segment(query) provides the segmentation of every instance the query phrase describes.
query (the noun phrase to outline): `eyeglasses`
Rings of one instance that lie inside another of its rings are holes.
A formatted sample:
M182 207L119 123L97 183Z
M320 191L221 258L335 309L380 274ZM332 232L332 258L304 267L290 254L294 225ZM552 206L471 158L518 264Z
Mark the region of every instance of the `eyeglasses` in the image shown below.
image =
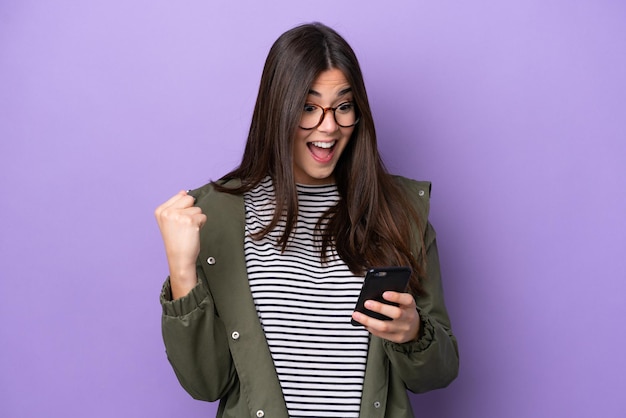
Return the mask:
M299 127L306 130L315 129L321 125L326 115L327 111L331 110L335 121L339 126L344 128L351 127L357 124L359 120L355 105L351 102L344 102L335 107L327 107L325 108L315 104L305 104L302 113Z

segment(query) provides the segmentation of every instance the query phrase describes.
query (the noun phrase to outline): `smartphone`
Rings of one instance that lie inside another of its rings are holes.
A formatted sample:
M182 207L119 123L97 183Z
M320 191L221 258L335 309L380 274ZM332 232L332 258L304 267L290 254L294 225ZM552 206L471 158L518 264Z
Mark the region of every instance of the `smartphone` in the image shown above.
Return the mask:
M408 267L378 267L371 268L367 271L361 291L355 307L355 310L377 319L384 320L391 320L391 318L376 312L371 311L365 308L364 304L366 300L372 300L391 305L398 306L397 304L384 300L382 294L387 291L405 292L412 270ZM352 325L358 326L363 325L353 319L351 321Z

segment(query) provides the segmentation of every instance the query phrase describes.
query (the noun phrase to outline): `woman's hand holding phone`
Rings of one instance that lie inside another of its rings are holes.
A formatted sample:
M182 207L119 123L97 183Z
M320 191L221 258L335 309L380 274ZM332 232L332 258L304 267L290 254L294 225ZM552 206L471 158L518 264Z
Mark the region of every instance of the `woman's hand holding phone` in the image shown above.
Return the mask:
M368 331L374 335L398 343L402 343L415 340L419 334L421 323L414 298L411 294L405 292L411 273L411 269L407 267L376 267L368 270L352 318L352 324L356 326L365 326Z
M164 242L169 268L172 296L175 300L186 295L197 284L196 262L200 249L200 241L199 232L207 219L199 207L194 206L195 199L185 191L181 191L162 204L154 211Z
M352 315L353 319L364 326L372 334L384 339L397 343L403 343L415 340L419 334L421 321L416 306L414 298L410 293L402 293L391 291L387 291L382 294L384 300L397 304L399 306L395 306L373 300L369 300L365 301L365 306L368 310L379 313L392 319L390 320L382 320L373 318L361 312L355 311Z

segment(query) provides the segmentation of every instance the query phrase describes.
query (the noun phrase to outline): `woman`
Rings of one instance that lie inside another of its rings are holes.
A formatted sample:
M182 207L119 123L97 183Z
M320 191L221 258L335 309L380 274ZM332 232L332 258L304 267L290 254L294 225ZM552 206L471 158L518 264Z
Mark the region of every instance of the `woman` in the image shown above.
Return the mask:
M430 184L388 175L378 154L374 126L359 64L350 46L333 30L318 23L299 26L283 34L270 48L241 165L219 181L190 192L180 192L155 210L164 241L170 273L161 293L163 334L168 357L182 386L196 399L220 402L218 417L413 417L407 391L420 392L447 386L458 373L458 352L443 300L434 230L427 221ZM413 273L406 293L386 292L383 297L395 306L368 300L366 308L392 318L386 322L352 311L368 266L409 265ZM351 326L352 318L364 326Z

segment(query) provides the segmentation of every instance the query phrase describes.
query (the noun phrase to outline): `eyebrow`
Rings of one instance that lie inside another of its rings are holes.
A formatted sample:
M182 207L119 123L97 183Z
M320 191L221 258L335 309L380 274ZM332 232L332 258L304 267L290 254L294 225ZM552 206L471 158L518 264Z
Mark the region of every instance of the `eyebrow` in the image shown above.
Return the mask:
M348 87L338 92L337 97L339 97L343 96L352 91L352 87ZM319 97L321 97L321 93L318 92L312 89L310 89L308 94L311 95Z

